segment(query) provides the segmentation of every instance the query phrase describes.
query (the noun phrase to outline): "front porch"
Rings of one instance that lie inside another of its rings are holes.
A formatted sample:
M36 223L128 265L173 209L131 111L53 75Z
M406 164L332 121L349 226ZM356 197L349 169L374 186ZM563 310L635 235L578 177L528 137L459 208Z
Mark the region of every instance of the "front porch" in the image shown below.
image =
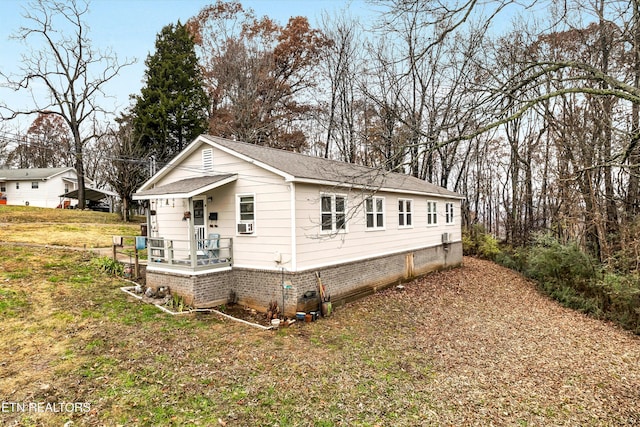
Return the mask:
M233 238L222 238L215 233L206 238L189 240L170 239L161 237L150 237L147 242L148 258L148 266L152 269L159 268L186 272L195 271L208 271L231 267L233 260Z
M147 210L147 230L148 268L152 270L188 274L198 274L231 267L233 260L233 238L222 237L223 232L228 235L233 228L233 217L229 215L219 215L220 211L227 213L230 211L229 189L228 185L236 181L237 174L215 174L217 175L188 178L139 192L135 195L134 199L145 201Z

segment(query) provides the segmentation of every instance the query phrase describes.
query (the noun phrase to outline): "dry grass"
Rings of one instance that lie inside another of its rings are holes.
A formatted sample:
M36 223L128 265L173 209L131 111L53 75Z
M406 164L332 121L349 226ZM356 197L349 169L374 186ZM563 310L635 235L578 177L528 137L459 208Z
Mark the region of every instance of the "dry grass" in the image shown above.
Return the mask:
M90 223L94 224L107 223L113 224L121 222L117 214L69 209L54 209L33 207L0 205L0 223L11 223L15 222L26 223Z
M139 235L140 231L139 221L132 223L122 223L117 214L88 211L52 209L16 206L0 206L0 241L18 243L61 246L84 248L100 248L112 246L112 235Z
M207 315L174 317L132 300L118 290L120 282L95 272L87 254L55 250L45 255L30 248L0 246L0 386L0 402L90 402L90 413L44 414L0 413L0 424L59 426L72 419L75 425L124 425L331 426L500 425L631 425L640 422L640 338L617 328L563 308L538 293L530 282L507 270L487 262L466 258L464 268L434 274L407 285L402 293L391 289L338 309L332 318L275 331L262 331Z
M83 248L102 248L112 246L112 235L125 235L130 236L139 234L139 226L123 224L119 225L113 224L24 224L6 224L2 226L2 235L0 239L6 242L61 246Z

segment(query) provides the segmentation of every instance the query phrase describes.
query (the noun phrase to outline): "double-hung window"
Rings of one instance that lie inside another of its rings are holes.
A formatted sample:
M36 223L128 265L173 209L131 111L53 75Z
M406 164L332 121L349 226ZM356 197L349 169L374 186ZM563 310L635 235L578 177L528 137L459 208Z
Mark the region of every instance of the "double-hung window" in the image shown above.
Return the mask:
M321 194L321 228L322 232L331 232L346 231L346 197L342 195L328 194Z
M240 222L250 222L254 221L255 216L254 207L254 195L241 195L238 197L239 209L239 216Z
M236 207L237 217L237 230L239 234L251 234L255 233L255 195L251 194L239 194L236 198L237 203Z
M412 200L406 199L398 199L398 208L399 216L398 221L399 227L412 227Z
M430 225L436 225L437 223L437 205L435 201L427 201L427 224Z
M380 197L370 197L365 200L366 227L371 230L378 229L384 229L384 198Z
M454 222L454 204L452 203L446 203L445 206L445 220L446 224L453 224Z

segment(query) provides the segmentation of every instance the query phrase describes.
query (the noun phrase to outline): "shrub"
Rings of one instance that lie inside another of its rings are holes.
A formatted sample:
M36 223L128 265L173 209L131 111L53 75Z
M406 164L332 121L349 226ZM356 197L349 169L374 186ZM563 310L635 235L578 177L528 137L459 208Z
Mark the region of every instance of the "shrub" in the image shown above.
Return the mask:
M640 277L631 274L623 275L612 273L607 273L600 281L595 284L599 292L599 298L601 302L605 317L620 324L636 333L640 334Z
M109 257L99 257L92 260L92 264L99 270L108 274L119 276L124 276L124 266L119 262Z
M499 264L507 268L523 273L527 270L528 252L527 248L520 248L502 247L500 253L496 257L495 261Z
M476 256L490 260L494 260L501 253L498 242L494 237L486 232L483 226L479 224L475 224L470 229L466 229L463 233L463 237L462 241L463 245L463 252L468 255Z
M547 234L536 236L534 244L529 251L525 271L526 275L536 280L544 292L568 307L591 314L596 317L613 321L636 333L640 333L640 277L628 274L623 275L602 271L594 259L582 252L576 243L563 244L552 236Z
M535 237L533 246L529 252L527 266L525 273L530 277L542 282L552 282L563 286L567 285L579 289L591 280L596 279L599 271L595 268L596 262L581 250L576 243L563 244L549 234L543 234Z
M462 237L463 253L466 255L476 255L477 249L476 243L475 242L471 237L468 231L469 230L463 230Z

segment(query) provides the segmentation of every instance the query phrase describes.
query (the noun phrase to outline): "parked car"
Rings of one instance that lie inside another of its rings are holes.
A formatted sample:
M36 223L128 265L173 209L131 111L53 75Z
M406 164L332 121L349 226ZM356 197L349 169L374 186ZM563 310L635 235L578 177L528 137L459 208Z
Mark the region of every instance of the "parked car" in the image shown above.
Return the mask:
M88 207L90 210L104 212L111 212L110 206L106 203L102 202L89 201L88 203Z

